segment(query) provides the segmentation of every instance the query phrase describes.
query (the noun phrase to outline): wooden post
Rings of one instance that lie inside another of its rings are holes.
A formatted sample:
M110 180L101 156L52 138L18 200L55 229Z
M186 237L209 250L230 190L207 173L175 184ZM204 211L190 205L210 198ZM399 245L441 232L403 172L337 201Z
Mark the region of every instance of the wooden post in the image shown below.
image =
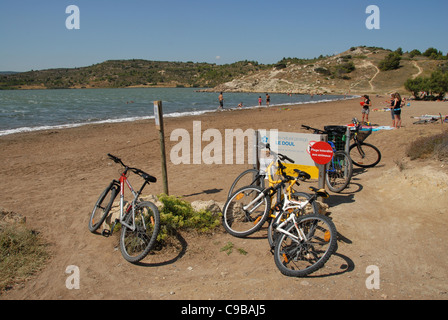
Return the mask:
M167 170L166 155L165 146L164 127L163 118L162 101L155 101L154 104L154 112L156 128L157 128L159 132L159 136L161 151L161 156L162 172L164 188L164 193L169 196L168 181L167 174Z

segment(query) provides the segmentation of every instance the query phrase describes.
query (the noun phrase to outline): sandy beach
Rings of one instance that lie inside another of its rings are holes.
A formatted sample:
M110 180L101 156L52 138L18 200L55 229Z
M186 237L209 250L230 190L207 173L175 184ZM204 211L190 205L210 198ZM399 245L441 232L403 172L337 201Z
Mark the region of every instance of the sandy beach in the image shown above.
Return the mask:
M52 257L45 269L25 283L1 295L0 299L177 299L227 300L232 299L448 299L447 277L448 223L448 164L430 160L411 161L404 156L408 143L419 137L439 133L448 127L447 123L414 125L411 117L427 114L448 114L448 103L410 101L411 106L403 108L403 129L376 131L366 140L381 149L382 162L372 169L356 168L350 187L341 194L335 194L328 200L329 212L339 232L338 251L319 272L303 279L289 278L282 275L275 266L264 229L248 239L237 239L223 232L207 236L182 235L177 250L146 258L141 266L129 264L122 258L115 239L91 234L87 227L88 217L99 194L112 179L118 176L119 167L106 158L107 153L111 153L159 178L159 182L145 189L145 194L160 194L163 190L158 133L153 120L128 123L92 125L69 129L33 132L0 137L0 149L2 189L0 207L26 216L28 227L39 232L48 243ZM224 133L224 129L275 129L288 132L306 132L299 127L303 124L323 129L324 125L347 125L355 117L361 118L360 99L294 106L215 112L195 117L165 118L166 149L170 161L170 151L178 142L169 140L172 130L183 128L192 134L194 121L201 121L202 131L212 128ZM187 201L202 200L225 201L228 189L235 177L250 165L175 165L168 161L169 194L185 197ZM67 290L65 269L71 265L79 266L81 274L80 290ZM380 269L380 289L368 289L365 284L369 276L366 269L373 265ZM391 126L390 112L371 111L370 118L372 124ZM228 241L247 251L247 256L235 252L229 255L220 250ZM386 107L386 97L372 97L373 109ZM141 183L137 178L130 178L135 187ZM398 162L405 168L400 172Z

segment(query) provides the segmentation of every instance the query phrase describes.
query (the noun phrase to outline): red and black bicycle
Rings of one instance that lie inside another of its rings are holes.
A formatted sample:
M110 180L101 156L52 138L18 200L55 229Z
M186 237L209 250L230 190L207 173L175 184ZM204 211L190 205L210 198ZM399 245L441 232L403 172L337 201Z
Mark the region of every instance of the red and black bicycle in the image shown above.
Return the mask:
M137 263L146 257L155 244L160 226L160 215L157 207L152 202L146 201L141 201L139 198L146 186L157 181L156 178L139 169L130 167L124 164L121 159L108 153L108 157L116 163L121 164L124 168L118 181L114 179L105 190L101 194L92 211L89 221L88 227L91 232L95 234L102 225L111 211L112 206L118 194L120 194L120 218L116 219L110 231L106 230L101 231L103 235L110 236L114 231L116 224L121 224L120 249L123 256L126 260L132 263ZM133 189L127 177L129 172L132 172L144 179L143 184L138 192ZM125 205L124 197L125 185L129 188L134 197L132 201Z

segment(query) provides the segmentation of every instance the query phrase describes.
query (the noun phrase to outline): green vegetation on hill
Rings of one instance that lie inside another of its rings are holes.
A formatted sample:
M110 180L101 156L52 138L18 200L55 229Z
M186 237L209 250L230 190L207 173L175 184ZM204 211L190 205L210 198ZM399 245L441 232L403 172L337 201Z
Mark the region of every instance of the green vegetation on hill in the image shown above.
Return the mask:
M112 60L87 67L68 69L53 69L27 72L10 75L0 75L0 89L17 89L30 87L54 89L65 88L119 88L135 86L203 87L213 87L221 83L229 81L238 76L258 71L267 67L252 61L242 61L226 65L220 65L204 63L151 61L143 60Z

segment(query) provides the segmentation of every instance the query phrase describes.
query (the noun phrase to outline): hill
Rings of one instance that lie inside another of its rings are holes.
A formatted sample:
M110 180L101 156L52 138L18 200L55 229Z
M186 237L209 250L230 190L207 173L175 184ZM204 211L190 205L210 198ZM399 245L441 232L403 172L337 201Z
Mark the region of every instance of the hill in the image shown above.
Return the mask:
M64 68L33 71L9 75L0 75L0 89L38 89L87 88L113 88L136 87L213 87L221 83L232 80L236 77L259 71L267 67L252 61L242 61L226 65L220 65L204 63L134 60L112 60L87 67L77 68Z
M0 75L0 89L114 88L137 87L188 87L207 88L211 91L265 92L323 94L327 93L342 94L385 94L393 91L406 92L403 84L407 79L419 76L428 76L447 61L445 56L425 56L424 54L400 53L399 67L394 70L380 71L381 62L393 51L380 48L364 47L354 47L340 54L312 59L285 58L275 64L264 65L254 61L242 61L231 64L221 65L205 63L153 61L143 60L112 60L87 67L67 69L53 69L13 74Z
M414 56L408 53L402 54L399 68L395 70L383 71L379 69L380 62L384 60L392 51L373 47L357 47L330 57L323 57L313 60L285 59L272 67L261 71L255 74L243 76L218 86L214 90L221 91L305 93L323 94L327 93L344 94L384 94L396 91L405 93L404 83L407 79L419 76L428 76L445 62L441 60L436 60L420 55Z

